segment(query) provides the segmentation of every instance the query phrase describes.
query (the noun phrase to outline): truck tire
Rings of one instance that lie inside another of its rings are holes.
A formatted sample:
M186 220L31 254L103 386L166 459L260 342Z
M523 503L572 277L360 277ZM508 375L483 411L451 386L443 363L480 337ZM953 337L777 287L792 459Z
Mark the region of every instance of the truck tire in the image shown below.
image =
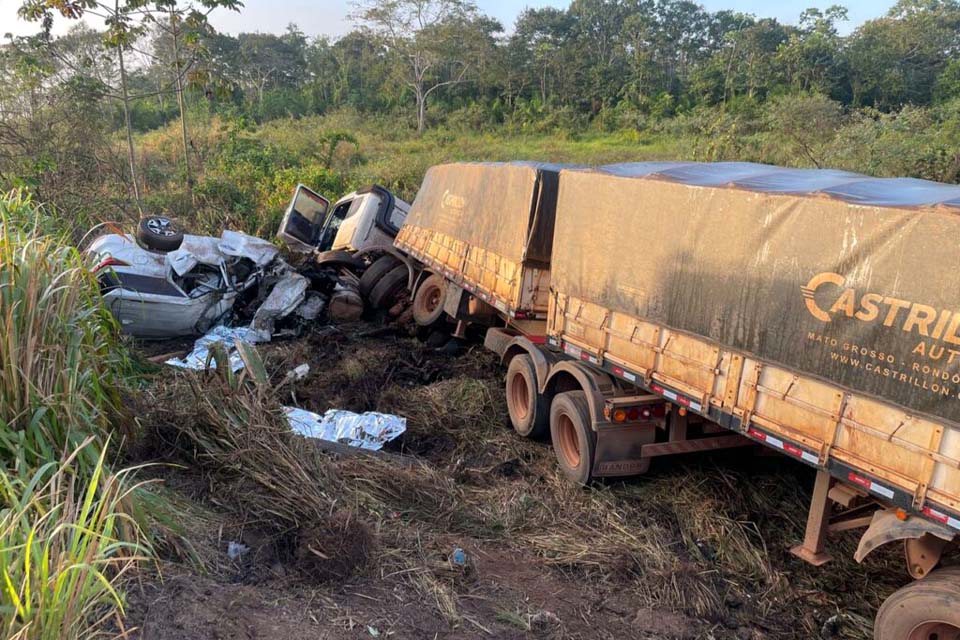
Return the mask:
M382 277L372 289L368 299L372 307L376 309L386 310L394 304L396 295L406 287L408 276L408 270L406 266L402 264L395 267Z
M420 327L432 327L438 324L444 317L444 300L446 292L446 281L440 276L433 274L424 280L417 289L413 299L412 310L414 320Z
M372 263L364 272L360 277L358 287L360 293L363 298L368 298L375 285L391 270L398 264L398 260L390 255L383 255Z
M538 392L536 372L531 357L526 354L519 354L510 360L505 380L506 400L511 423L515 431L522 436L530 438L543 438L550 430L550 404L547 398Z
M314 255L314 263L318 266L322 267L345 268L353 272L359 272L363 269L365 265L363 261L355 257L351 252L344 250L331 250L318 253Z
M592 469L596 444L596 436L592 428L589 408L584 391L568 391L555 396L550 406L550 430L553 446L561 471L568 479L580 485L588 485L592 477Z
M875 621L874 640L930 640L934 638L944 640L960 638L960 567L949 567L931 572L927 577L903 587L886 599L880 608Z
M181 245L184 238L184 232L178 223L165 216L148 216L143 218L138 222L136 236L139 245L148 250L167 252L176 251Z

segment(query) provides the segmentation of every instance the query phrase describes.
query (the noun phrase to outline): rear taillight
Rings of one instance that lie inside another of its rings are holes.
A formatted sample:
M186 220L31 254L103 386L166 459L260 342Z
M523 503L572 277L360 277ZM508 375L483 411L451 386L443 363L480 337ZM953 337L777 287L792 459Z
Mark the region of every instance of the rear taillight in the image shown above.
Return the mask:
M102 270L112 267L123 266L130 266L129 264L111 256L107 256L91 269L93 273L97 273Z
M651 420L664 417L666 414L666 406L663 402L656 404L652 404L628 407L619 407L613 408L609 406L605 408L605 416L610 420L618 423Z

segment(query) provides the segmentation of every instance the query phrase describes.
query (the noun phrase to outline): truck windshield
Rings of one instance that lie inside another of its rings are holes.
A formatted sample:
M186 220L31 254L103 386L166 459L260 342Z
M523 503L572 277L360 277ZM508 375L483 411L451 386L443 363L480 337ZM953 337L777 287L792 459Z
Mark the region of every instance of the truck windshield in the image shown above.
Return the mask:
M336 237L337 232L344 220L354 214L361 204L362 198L356 198L336 205L330 213L325 222L318 247L319 251L326 251L331 248Z

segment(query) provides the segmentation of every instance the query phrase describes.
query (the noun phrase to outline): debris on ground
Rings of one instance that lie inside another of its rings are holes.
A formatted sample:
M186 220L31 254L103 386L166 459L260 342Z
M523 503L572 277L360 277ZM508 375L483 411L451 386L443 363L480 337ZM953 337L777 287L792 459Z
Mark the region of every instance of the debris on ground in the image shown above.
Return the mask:
M232 561L237 561L243 558L251 549L245 544L229 540L227 548L227 556Z
M301 380L306 377L310 370L310 366L306 363L303 363L290 370L285 374L285 380L289 382L293 381L293 382Z
M242 327L228 327L220 324L195 341L192 351L182 358L173 358L166 360L165 364L180 368L196 370L203 370L209 367L217 368L218 364L211 352L213 345L222 345L227 351L231 370L235 372L243 368L244 363L236 348L236 342L244 342L252 344L260 341L260 334L250 328Z
M299 306L304 302L309 282L307 278L295 272L287 271L274 284L268 296L255 312L250 328L260 336L260 341L268 341L275 332L277 321L287 317Z
M366 450L379 451L384 444L398 438L406 429L406 419L398 416L372 412L357 413L341 410L328 410L323 416L309 411L293 407L284 407L284 411L294 432L305 437L340 443Z

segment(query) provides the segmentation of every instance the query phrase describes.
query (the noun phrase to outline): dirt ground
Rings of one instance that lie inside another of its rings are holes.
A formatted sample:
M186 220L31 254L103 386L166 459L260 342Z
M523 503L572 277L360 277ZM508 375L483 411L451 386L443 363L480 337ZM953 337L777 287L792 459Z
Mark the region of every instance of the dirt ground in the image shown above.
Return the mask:
M318 330L300 339L260 346L272 384L251 392L248 381L225 382L213 376L160 369L148 375L143 396L134 403L141 416L143 441L132 454L133 460L170 463L149 468L159 481L151 490L165 506L157 508L159 562L131 585L126 620L129 637L143 639L458 638L739 638L870 638L874 609L903 579L896 550L883 550L860 567L851 560L857 533L839 535L832 549L836 560L820 570L802 563L786 550L802 536L812 472L785 459L743 452L660 459L646 477L576 489L559 478L550 444L521 439L509 429L497 359L477 345L456 356L429 349L398 329L362 324ZM329 455L283 430L277 408L281 403L318 411L335 408L384 411L408 417L408 431L387 457ZM284 374L304 362L311 371L302 381L287 381ZM242 544L248 551L230 559L230 543Z

